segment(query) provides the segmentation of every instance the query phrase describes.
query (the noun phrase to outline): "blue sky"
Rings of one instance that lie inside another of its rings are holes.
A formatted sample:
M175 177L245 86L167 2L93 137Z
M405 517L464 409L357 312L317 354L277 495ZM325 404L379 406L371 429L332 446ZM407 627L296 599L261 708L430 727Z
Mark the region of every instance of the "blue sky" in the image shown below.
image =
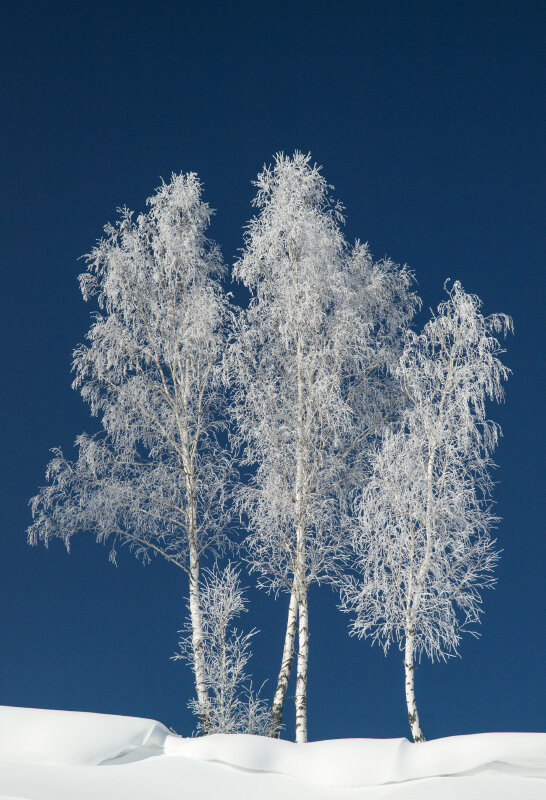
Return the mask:
M185 612L183 575L158 560L145 569L124 552L116 569L107 563L107 551L83 535L75 538L70 556L59 543L32 549L25 544L29 499L42 483L50 446L69 448L77 434L92 427L87 408L70 388L70 355L89 327L90 308L81 299L75 278L84 266L76 260L90 249L120 204L140 211L160 180L175 171L197 171L205 184L205 197L217 211L210 231L230 265L241 247L243 226L251 215L252 179L276 151L310 150L347 210L346 237L368 241L375 256L387 255L414 268L425 310L439 304L445 278L457 279L482 298L486 312L507 312L514 318L515 335L508 340L506 361L513 371L504 405L490 410L505 432L497 453L495 500L503 521L496 534L503 553L496 590L485 595L482 639L463 641L460 659L417 669L416 688L424 732L429 737L487 730L542 730L545 723L544 663L546 659L544 568L544 203L545 9L540 2L246 2L67 3L23 1L6 5L0 34L2 86L0 255L2 272L2 428L0 560L0 703L151 716L189 735L194 723L185 706L192 680L184 665L170 661ZM347 637L346 619L336 610L336 597L326 589L312 592L309 706L309 738L408 735L400 653L389 654ZM274 685L281 647L286 603L252 591L252 610L245 622L262 630L255 643L254 682Z

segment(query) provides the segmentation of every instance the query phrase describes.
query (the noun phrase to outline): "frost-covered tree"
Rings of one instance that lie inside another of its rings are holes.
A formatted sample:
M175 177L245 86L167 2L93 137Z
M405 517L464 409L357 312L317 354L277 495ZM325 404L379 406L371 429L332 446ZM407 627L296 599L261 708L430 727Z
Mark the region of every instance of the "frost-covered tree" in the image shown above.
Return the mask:
M118 222L105 228L105 236L86 257L89 270L79 277L84 300L96 296L99 308L88 334L88 343L74 350L75 385L101 423L101 432L92 436L84 434L77 439L78 459L70 462L59 449L47 468L48 483L31 502L34 521L28 532L31 544L60 536L68 548L73 535L79 531L92 531L100 543L109 540L114 561L119 544L126 545L145 561L158 554L183 570L188 578L193 666L201 726L205 734L210 728L210 707L205 670L199 580L200 556L206 548L220 544L225 520L226 489L232 467L217 438L224 428L224 399L220 369L228 308L219 280L225 270L217 246L205 237L212 211L201 198L202 187L195 173L173 175L148 201L149 211L136 217L124 207Z
M370 476L358 498L352 540L356 577L347 583L342 594L342 608L355 614L351 633L381 643L385 651L394 640L404 651L405 685L409 721L414 741L424 741L414 695L414 663L424 654L433 660L457 654L461 633L472 630L481 617L481 590L494 584L492 572L498 557L489 533L496 520L491 508L491 455L500 434L500 427L486 418L486 398L499 401L503 395L502 382L509 373L498 357L503 352L495 334L511 329L511 319L498 313L484 318L478 297L466 293L457 281L420 335L410 334L395 372L408 403L398 419L387 427L373 454Z
M245 669L251 657L251 641L257 631L253 629L246 634L234 627L234 621L247 610L247 604L237 571L230 562L222 571L217 564L210 570L206 570L200 593L205 669L205 678L210 697L210 717L208 733L248 733L260 735L268 735L270 713L267 703L255 693ZM181 659L193 663L192 626L190 621L181 632L183 635L179 643L179 650L172 659ZM201 718L199 703L193 699L188 706Z
M238 503L250 529L246 542L251 569L260 573L259 584L272 592L288 592L290 599L284 649L272 712L271 735L278 736L297 632L296 741L305 742L307 737L306 693L308 662L308 589L312 582L331 581L337 577L344 550L340 520L348 493L361 469L365 442L389 412L395 399L385 370L417 301L410 291L411 274L388 261L374 263L365 245L347 246L341 231L342 207L333 201L319 168L310 164L310 156L297 153L292 157L277 155L274 165L263 170L256 183L258 190L254 203L260 212L248 225L243 253L234 268L234 276L248 287L253 295L248 309L240 317L227 359L235 387L233 414L236 427L235 443L242 449L241 461L250 467L250 480L240 488Z

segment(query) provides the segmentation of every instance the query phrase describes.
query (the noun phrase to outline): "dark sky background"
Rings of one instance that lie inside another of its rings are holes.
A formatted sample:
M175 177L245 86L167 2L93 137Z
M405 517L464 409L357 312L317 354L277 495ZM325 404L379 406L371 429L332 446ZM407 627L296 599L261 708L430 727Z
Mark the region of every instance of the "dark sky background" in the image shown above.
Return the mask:
M185 576L159 560L145 569L124 551L116 569L107 562L107 550L81 533L68 556L60 542L31 549L24 538L31 514L26 503L42 484L51 446L69 449L77 434L94 426L78 394L70 389L71 352L87 333L91 308L82 301L75 276L84 268L78 257L89 250L123 203L139 212L161 179L176 171L197 171L205 184L205 197L217 211L211 231L230 265L242 243L242 229L251 214L252 180L277 151L309 150L347 209L346 236L368 241L377 258L386 254L413 267L426 310L442 301L444 279L457 279L482 298L485 311L512 314L516 333L508 339L506 361L513 371L504 405L490 410L505 432L497 453L497 511L504 519L496 534L503 553L496 590L485 595L482 638L463 640L460 659L418 668L415 683L426 737L485 731L543 731L545 714L544 357L544 84L545 7L543 2L369 2L258 2L30 2L4 3L1 21L1 146L2 416L0 564L0 704L95 711L157 718L187 736L195 725L185 703L192 692L191 676L184 665L170 661L185 614ZM311 593L309 738L408 736L400 652L388 654L347 636L347 619L336 610L336 596L324 588ZM263 691L272 692L280 659L286 603L252 591L252 609L243 624L260 628L252 663L255 684L269 679ZM285 736L292 737L294 712L289 711Z

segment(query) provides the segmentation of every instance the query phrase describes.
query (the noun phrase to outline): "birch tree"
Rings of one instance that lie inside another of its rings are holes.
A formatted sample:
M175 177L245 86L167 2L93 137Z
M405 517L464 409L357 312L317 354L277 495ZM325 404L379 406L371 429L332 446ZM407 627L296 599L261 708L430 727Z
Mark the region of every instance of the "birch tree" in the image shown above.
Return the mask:
M414 664L423 654L434 660L457 654L462 632L473 633L482 613L481 590L494 584L493 572L498 556L489 532L498 520L491 509L491 456L500 435L500 427L486 418L486 399L500 401L508 371L498 358L503 351L495 335L511 329L511 320L501 313L483 317L480 300L455 282L420 336L410 333L395 372L408 403L397 421L388 425L374 451L370 477L358 497L352 541L357 576L345 585L342 608L355 614L351 632L381 644L386 652L394 640L404 652L405 687L410 729L415 742L424 742L414 692Z
M79 279L84 300L96 297L99 309L88 333L88 342L74 351L75 384L94 415L100 417L101 431L93 436L82 434L76 441L79 455L73 462L57 448L47 470L48 483L31 502L34 522L27 533L32 544L59 536L69 549L72 536L79 531L93 531L98 542L111 542L110 558L115 560L120 545L126 545L145 562L155 554L163 557L186 573L188 579L193 667L202 732L210 728L210 704L204 666L202 613L199 598L200 558L205 549L219 545L225 520L226 489L232 466L217 439L225 424L220 366L228 308L219 280L225 271L218 248L205 236L212 212L201 198L202 187L195 173L174 175L148 201L149 211L136 217L124 207L116 224L105 226L105 235L86 257L88 269Z
M392 398L383 372L417 301L410 291L411 273L389 261L374 263L366 247L358 242L349 249L341 232L342 206L334 201L319 168L310 164L310 157L297 152L292 158L281 155L258 176L255 204L260 213L247 226L244 251L233 272L254 294L247 310L240 317L228 360L235 387L233 414L236 426L235 444L242 448L242 463L250 466L251 478L239 491L238 505L250 528L246 542L251 568L259 573L259 585L275 593L286 592L290 599L282 661L272 711L271 736L278 736L297 632L296 742L307 741L307 684L309 644L308 589L313 582L335 581L344 554L340 517L351 483L361 468L365 440L386 415Z
M246 668L251 656L251 641L257 632L254 628L246 634L234 626L235 620L247 611L247 603L238 573L233 564L229 563L221 570L217 563L212 569L206 570L200 593L203 632L205 677L210 699L210 716L209 733L246 733L258 735L268 735L270 713L266 703L253 689ZM174 660L181 659L193 663L192 627L188 624L182 631L178 652L173 656ZM200 709L197 700L190 700L189 707L200 717Z

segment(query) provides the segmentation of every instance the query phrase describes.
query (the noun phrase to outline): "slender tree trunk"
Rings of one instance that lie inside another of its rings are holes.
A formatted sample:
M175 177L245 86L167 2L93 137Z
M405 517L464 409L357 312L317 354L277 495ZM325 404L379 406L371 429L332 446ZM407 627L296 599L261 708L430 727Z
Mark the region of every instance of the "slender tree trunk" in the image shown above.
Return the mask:
M199 594L199 561L196 548L190 548L189 606L192 631L193 664L196 690L199 707L199 715L202 732L206 735L210 729L210 702L205 672L204 645L204 639Z
M293 588L290 597L287 622L284 645L280 670L276 690L273 701L271 714L270 729L269 734L271 738L279 738L281 729L284 704L293 661L294 651L294 644L297 626L298 606L296 595Z
M303 352L301 343L298 339L296 352L297 360L297 425L296 448L295 505L296 552L293 589L296 595L298 607L298 643L296 697L296 743L303 743L307 742L307 686L309 641L308 624L308 591L305 583L306 563L306 535L304 494L305 474L305 450L304 411L305 403L303 369Z
M406 631L405 655L404 659L405 675L405 688L408 713L408 719L414 741L417 743L425 741L420 725L415 696L414 685L414 665L413 661L414 639L414 632L411 628Z
M211 715L210 700L206 678L204 648L204 636L202 622L202 616L199 593L199 572L200 568L196 534L196 515L194 486L189 475L186 480L187 484L187 528L190 572L189 577L189 605L192 633L192 642L195 683L199 709L199 714L201 729L204 735L208 734L211 728Z
M405 676L405 690L409 724L413 738L416 743L425 741L420 725L415 696L414 683L414 621L420 609L425 584L432 556L434 522L433 513L433 470L436 447L434 440L429 449L429 457L426 471L427 499L425 514L426 545L424 558L415 580L415 586L413 590L413 582L410 577L409 596L412 598L407 611L405 637L406 635L404 660Z
M296 743L307 743L307 689L308 667L309 639L308 616L308 597L307 588L301 585L298 594L298 615L299 619L298 638L297 680L296 691Z

